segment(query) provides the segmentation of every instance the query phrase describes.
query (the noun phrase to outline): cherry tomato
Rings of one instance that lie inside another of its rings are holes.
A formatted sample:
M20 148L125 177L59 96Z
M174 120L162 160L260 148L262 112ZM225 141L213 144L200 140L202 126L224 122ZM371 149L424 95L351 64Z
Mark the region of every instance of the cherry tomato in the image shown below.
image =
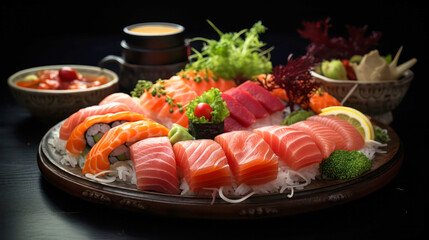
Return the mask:
M210 120L211 118L211 113L213 110L211 106L209 104L205 103L199 103L196 107L194 111L194 115L197 117L202 117L203 115L206 119Z
M62 67L59 71L59 77L61 81L72 81L76 79L78 79L78 75L76 71L73 69L69 67Z

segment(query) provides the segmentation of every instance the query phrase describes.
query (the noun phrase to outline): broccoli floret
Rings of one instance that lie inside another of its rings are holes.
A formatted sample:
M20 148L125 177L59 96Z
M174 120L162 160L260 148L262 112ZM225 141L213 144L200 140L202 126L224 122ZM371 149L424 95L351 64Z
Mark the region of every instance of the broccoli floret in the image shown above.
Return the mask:
M319 170L323 178L325 178L337 180L341 180L353 178L358 176L371 169L371 160L365 155L361 152L357 151L339 150L335 150L327 159L323 160L319 167Z

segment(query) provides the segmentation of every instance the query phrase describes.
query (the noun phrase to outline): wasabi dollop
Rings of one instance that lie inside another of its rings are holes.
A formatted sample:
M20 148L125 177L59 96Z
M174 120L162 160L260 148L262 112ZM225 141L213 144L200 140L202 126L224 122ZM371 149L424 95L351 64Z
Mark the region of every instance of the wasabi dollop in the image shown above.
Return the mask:
M190 140L194 140L194 137L189 133L188 129L178 124L173 124L171 129L168 134L169 139L172 145L180 141Z

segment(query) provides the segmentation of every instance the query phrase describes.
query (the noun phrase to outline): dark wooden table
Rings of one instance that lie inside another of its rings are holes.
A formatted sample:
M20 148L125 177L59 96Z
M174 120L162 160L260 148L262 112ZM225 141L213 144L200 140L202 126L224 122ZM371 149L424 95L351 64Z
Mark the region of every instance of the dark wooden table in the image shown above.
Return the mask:
M427 172L422 164L427 163L428 135L427 117L422 117L422 112L427 110L424 93L423 82L427 82L425 67L427 48L427 29L421 28L424 10L404 4L411 18L402 24L403 17L393 23L412 26L401 31L415 33L399 40L393 38L390 46L394 46L393 52L403 43L407 44L404 49L404 61L409 57L419 57L419 62L414 69L416 76L404 101L394 112L394 120L390 126L398 133L404 147L404 162L398 175L386 186L367 196L346 204L319 211L287 217L247 221L228 221L179 219L120 211L93 204L71 196L53 186L45 180L38 168L36 158L39 142L51 126L40 123L23 108L18 106L10 94L6 82L7 77L17 71L25 68L44 65L70 63L96 65L101 58L109 54L120 54L119 43L122 37L105 26L99 32L91 32L88 27L79 33L55 31L45 35L33 29L44 23L51 27L60 25L51 23L48 17L37 20L33 11L41 11L44 7L33 5L26 6L23 12L19 12L20 7L9 3L2 7L2 30L6 31L6 55L10 61L1 69L0 118L0 170L0 239L171 239L175 238L238 239L310 239L323 238L340 239L395 238L409 239L427 235L424 229L427 220L428 190ZM275 61L284 63L291 50L303 46L295 34L285 35L278 28L266 37L270 43L278 46L276 51L282 53ZM139 19L134 10L127 21L117 22L110 18L109 13L116 11L114 4L100 7L98 17L105 17L117 33L121 31L120 24L148 21L143 17ZM25 33L18 33L15 27L21 28L36 36L32 41L23 39ZM387 36L397 34L391 25L385 25ZM396 4L392 14L398 17L402 4ZM374 25L382 26L383 21L373 15ZM255 16L246 22L244 27L238 26L234 30L243 28L254 22ZM68 27L76 25L63 19L58 21ZM284 31L294 32L299 25L295 25ZM84 16L91 11L85 11L82 17L85 21L93 18ZM164 16L167 21L175 21L170 17ZM415 44L425 46L416 49ZM318 7L312 13L322 10ZM22 13L30 14L23 18ZM195 21L204 21L197 17ZM268 24L273 18L268 18Z

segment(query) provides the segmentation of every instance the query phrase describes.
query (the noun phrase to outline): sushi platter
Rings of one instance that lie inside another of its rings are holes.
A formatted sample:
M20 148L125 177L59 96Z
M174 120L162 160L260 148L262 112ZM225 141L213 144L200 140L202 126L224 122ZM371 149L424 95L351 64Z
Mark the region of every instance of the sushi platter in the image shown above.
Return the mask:
M328 92L311 76L311 71L321 69L328 73L326 63L319 67L321 57L317 54L293 58L290 54L287 65L272 66L268 54L272 49L261 49L266 45L257 39L266 28L258 21L241 40L243 32L222 34L219 41L204 39L208 45L189 57L189 64L178 72L156 80L135 80L131 89L113 93L102 98L97 104L81 108L51 128L41 140L38 151L38 165L44 177L51 183L67 193L90 202L113 208L172 217L223 219L267 218L297 214L327 208L363 197L382 187L395 177L399 170L403 159L403 150L398 136L388 125L364 112L347 105ZM339 69L345 68L340 60ZM210 51L225 47L222 51ZM386 66L384 58L378 58Z
M361 198L381 188L396 176L400 168L403 158L403 149L397 134L389 127L381 123L375 123L387 129L391 139L384 154L377 155L373 161L373 165L370 171L356 178L348 180L325 180L317 179L302 190L296 190L292 198L287 197L288 192L280 194L265 194L255 195L239 203L232 204L216 198L214 202L211 196L186 196L137 190L135 185L120 182L106 183L101 183L85 177L81 169L59 164L58 155L49 143L50 139L54 138L53 133L59 129L63 122L60 122L47 132L41 141L38 151L38 165L45 179L49 182L63 191L83 200L96 204L112 208L170 217L222 219L244 219L277 217L297 214L314 211L331 207Z

